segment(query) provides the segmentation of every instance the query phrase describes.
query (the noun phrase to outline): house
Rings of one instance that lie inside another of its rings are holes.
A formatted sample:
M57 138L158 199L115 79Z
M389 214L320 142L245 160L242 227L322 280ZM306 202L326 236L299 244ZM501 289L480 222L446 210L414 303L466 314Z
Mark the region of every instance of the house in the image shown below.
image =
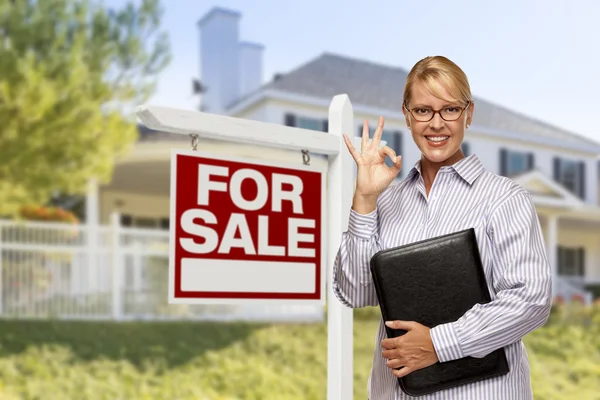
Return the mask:
M305 128L326 131L328 110L332 97L341 93L349 94L355 113L356 135L360 132L364 118L375 123L381 114L387 119L384 138L404 159L405 168L400 175L401 180L420 155L406 127L401 109L402 97L407 71L401 68L330 53L321 54L290 71L276 75L266 83L262 82L262 45L239 40L240 12L215 7L199 21L201 71L202 83L207 89L203 96L201 110L208 112ZM600 144L586 138L475 96L475 113L473 122L466 134L464 149L466 155L476 153L488 169L518 181L533 194L554 269L556 294L560 296L585 295L591 290L600 295L600 171ZM122 225L163 229L169 227L169 169L170 147L189 147L189 137L151 131L142 127L140 140L132 153L116 164L113 181L90 191L97 201L99 222L107 222L111 212L119 211ZM254 157L289 159L296 157L301 163L301 155L281 150L265 150L243 145L231 145L204 140L199 147L205 150Z

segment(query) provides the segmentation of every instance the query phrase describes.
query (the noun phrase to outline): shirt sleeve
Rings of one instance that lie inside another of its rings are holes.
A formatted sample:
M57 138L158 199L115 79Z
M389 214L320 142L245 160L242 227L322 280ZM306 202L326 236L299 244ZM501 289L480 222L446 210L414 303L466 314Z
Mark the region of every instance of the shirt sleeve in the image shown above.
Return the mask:
M370 271L370 259L380 248L378 214L377 209L368 214L359 214L351 208L349 218L348 230L342 233L341 243L335 259L333 270L332 290L341 303L348 307L355 308L370 306L376 306L378 302Z
M440 362L444 362L468 356L480 358L499 348L504 347L521 339L527 334L545 324L550 312L552 300L551 271L539 220L529 192L521 191L505 201L490 217L489 234L492 242L491 253L493 262L495 299L487 304L477 304L456 321L439 325L430 330L431 338Z

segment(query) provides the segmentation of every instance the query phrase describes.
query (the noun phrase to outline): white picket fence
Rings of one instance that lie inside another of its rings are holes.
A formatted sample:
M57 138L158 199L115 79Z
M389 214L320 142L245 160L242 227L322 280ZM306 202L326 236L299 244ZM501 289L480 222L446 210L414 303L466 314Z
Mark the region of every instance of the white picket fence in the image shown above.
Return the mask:
M139 319L150 320L184 319L225 321L230 320L245 320L306 322L323 320L325 311L319 307L246 305L242 306L226 305L190 305L168 304L168 252L169 234L166 230L128 228L120 226L118 214L113 214L111 225L97 226L75 225L70 224L0 220L0 316L4 318L30 319L35 318L125 320Z

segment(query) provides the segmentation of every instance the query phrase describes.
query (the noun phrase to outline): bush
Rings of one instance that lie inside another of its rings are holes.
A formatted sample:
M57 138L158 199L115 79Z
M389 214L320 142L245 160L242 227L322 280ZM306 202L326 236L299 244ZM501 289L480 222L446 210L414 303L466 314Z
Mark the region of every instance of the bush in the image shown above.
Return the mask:
M53 321L4 321L0 326L0 398L29 400L38 399L84 400L123 399L281 400L321 400L326 398L327 366L327 327L325 323L307 324L283 324L172 322L117 323ZM600 391L600 306L588 307L573 304L555 307L548 323L525 338L525 343L531 362L531 375L535 400L594 399ZM377 307L355 310L354 335L354 399L366 400L366 388L375 342L375 335L380 317Z
M35 205L26 205L20 208L19 217L27 220L34 221L57 222L78 224L80 220L71 212L58 207L47 207Z

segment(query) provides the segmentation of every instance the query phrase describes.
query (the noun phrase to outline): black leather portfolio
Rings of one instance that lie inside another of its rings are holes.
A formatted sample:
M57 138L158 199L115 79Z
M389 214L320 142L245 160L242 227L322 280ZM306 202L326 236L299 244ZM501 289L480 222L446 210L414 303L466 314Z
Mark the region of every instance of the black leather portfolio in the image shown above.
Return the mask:
M491 301L487 286L474 229L470 228L456 232L380 251L370 259L370 268L384 321L396 320L415 321L430 328L457 320L477 303L486 303ZM482 358L467 357L433 365L413 372L404 377L398 378L402 391L413 396L419 396L509 373L509 368L504 349L500 348ZM404 335L406 331L393 329L385 326L388 338Z

